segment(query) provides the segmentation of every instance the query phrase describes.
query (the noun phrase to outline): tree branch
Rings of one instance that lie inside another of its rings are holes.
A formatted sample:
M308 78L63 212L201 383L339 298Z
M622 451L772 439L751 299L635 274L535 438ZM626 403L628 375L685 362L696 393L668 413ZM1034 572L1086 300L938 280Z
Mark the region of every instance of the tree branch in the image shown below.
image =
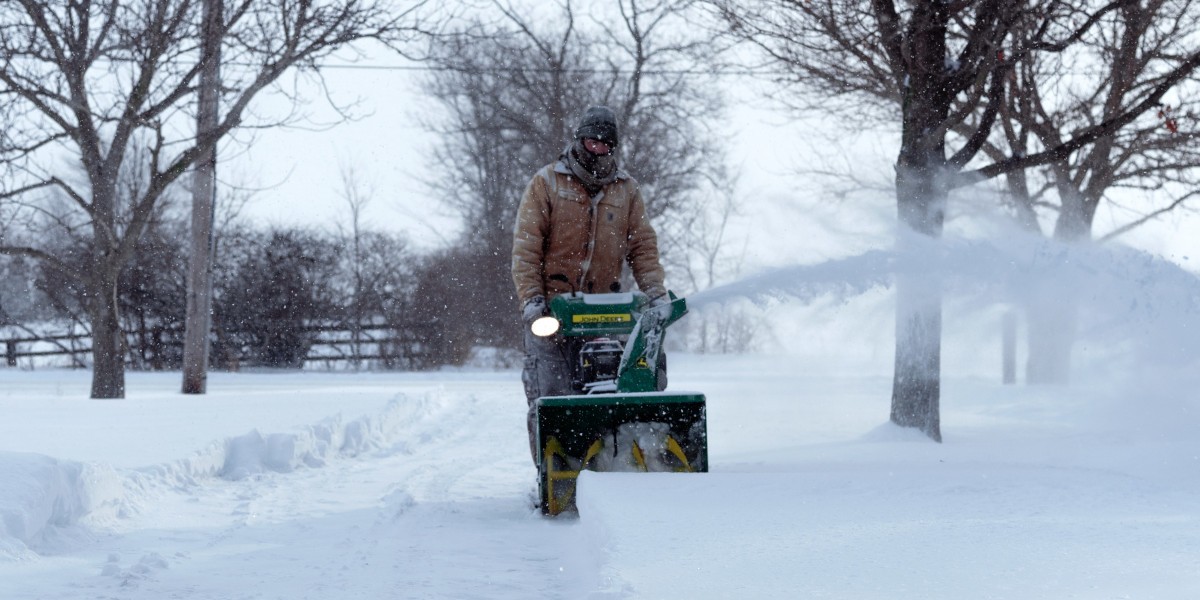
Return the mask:
M35 259L45 264L60 273L72 279L83 281L83 274L55 256L45 251L36 248L25 246L18 246L0 245L0 254L11 256L22 256Z
M1126 224L1106 234L1097 240L1101 242L1108 242L1162 215L1172 211L1181 206L1187 201L1195 196L1200 195L1200 191L1193 191L1176 199L1169 205L1151 212L1132 222Z
M1004 81L1009 68L1001 64L993 71L991 83L988 95L988 102L978 125L963 147L949 159L948 164L956 170L963 168L980 150L989 137L994 123L1004 97Z
M1200 51L1193 54L1182 64L1173 70L1140 102L1132 108L1089 129L1060 145L1032 155L1015 157L988 166L977 170L963 173L956 177L951 187L956 188L965 186L1015 170L1047 164L1064 159L1081 148L1107 135L1111 135L1130 123L1139 116L1155 108L1160 104L1162 97L1178 83L1191 75L1200 64Z

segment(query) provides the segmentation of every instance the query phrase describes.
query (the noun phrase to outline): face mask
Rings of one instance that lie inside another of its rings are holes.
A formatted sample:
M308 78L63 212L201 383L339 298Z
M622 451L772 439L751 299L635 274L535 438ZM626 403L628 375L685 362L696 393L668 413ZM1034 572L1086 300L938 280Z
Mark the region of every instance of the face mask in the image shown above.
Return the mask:
M615 173L617 164L617 158L615 149L604 155L595 155L585 149L581 140L577 140L573 149L573 153L580 166L582 167L597 179L602 180L609 178Z

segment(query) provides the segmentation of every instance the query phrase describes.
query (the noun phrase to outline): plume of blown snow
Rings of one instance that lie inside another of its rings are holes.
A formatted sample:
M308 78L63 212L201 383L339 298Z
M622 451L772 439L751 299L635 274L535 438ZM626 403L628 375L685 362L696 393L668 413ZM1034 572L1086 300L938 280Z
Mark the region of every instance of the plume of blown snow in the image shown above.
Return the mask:
M1175 264L1139 250L1116 244L1067 244L1028 234L1012 233L1004 238L976 239L949 236L939 239L917 237L907 240L904 250L871 250L860 255L818 263L774 268L691 295L688 304L698 309L745 299L764 307L787 303L810 305L820 300L846 301L878 288L890 288L897 276L918 277L942 287L945 298L984 310L1000 305L1030 307L1037 303L1072 298L1084 312L1083 335L1114 344L1132 343L1147 364L1185 365L1196 360L1200 351L1200 278Z
M849 311L856 323L847 323L836 307L891 293L896 277L916 278L942 290L944 310L943 342L945 363L974 374L985 373L998 378L1000 370L1000 321L1004 312L1025 316L1055 305L1070 304L1073 322L1063 326L1074 334L1073 382L1097 387L1096 415L1108 409L1111 423L1146 422L1148 427L1167 429L1200 426L1200 403L1192 391L1200 381L1200 304L1200 278L1176 264L1140 250L1118 244L1064 243L1010 230L1002 235L979 239L946 234L941 240L912 235L894 250L870 250L859 255L820 263L778 267L689 296L689 306L710 310L746 300L771 311L775 329L787 330L786 313L794 314L801 325L792 324L793 337L823 356L850 355L873 343L870 370L861 370L862 361L846 372L891 373L890 355L880 348L894 344L894 333L882 315L895 307L871 300L872 313ZM861 331L863 318L868 319L876 340L868 342ZM1143 403L1145 410L1130 410L1133 400Z

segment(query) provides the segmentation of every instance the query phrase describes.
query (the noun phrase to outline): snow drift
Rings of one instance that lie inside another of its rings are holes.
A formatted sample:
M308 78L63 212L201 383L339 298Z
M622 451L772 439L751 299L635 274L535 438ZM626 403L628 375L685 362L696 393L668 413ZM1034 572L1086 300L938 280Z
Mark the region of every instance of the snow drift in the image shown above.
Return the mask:
M120 514L126 506L121 477L112 467L59 460L41 455L2 452L0 456L0 481L5 482L0 488L0 555L18 556L26 543L37 541L48 526L63 527L72 525L85 517Z
M321 468L330 460L356 456L373 451L403 449L403 431L433 414L446 402L440 393L414 397L398 394L379 414L362 416L346 421L340 413L293 432L265 433L255 430L214 442L186 458L142 468L118 470L110 465L58 459L38 454L0 452L0 543L0 556L18 557L30 547L37 547L51 529L66 529L78 523L100 523L136 513L141 504L163 489L182 489L213 477L238 480L269 472L286 473L301 468Z

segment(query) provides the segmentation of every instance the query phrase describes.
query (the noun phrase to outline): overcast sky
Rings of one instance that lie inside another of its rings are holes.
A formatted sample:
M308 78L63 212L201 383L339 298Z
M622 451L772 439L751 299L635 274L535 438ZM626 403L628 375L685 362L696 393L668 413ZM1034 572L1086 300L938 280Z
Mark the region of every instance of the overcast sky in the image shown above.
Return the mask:
M404 232L418 247L429 248L454 238L457 220L428 195L422 181L433 139L420 124L421 117L437 114L438 106L419 92L420 70L327 69L325 73L334 100L349 106L358 119L318 130L297 128L258 131L249 145L246 139L224 145L220 176L225 183L260 188L242 214L261 224L300 224L331 228L349 221L342 196L342 170L353 166L359 186L373 198L365 213L368 227ZM833 166L857 171L860 179L886 188L895 149L886 132L862 132L856 124L819 117L803 120L770 107L765 97L766 85L738 76L727 77L731 111L724 125L729 163L741 172L737 202L741 210L732 236L748 270L792 262L812 263L888 244L895 206L887 189L840 201L827 193L812 178L796 175L800 167L819 163L822 154ZM1159 254L1200 273L1200 215L1179 211L1122 238L1124 242ZM314 88L309 90L310 122L331 123L336 117ZM962 212L995 205L984 188L969 192L980 197L951 208ZM1096 231L1103 233L1130 218L1100 211ZM282 101L261 97L257 109L266 113L283 106ZM395 59L366 64L400 65Z

